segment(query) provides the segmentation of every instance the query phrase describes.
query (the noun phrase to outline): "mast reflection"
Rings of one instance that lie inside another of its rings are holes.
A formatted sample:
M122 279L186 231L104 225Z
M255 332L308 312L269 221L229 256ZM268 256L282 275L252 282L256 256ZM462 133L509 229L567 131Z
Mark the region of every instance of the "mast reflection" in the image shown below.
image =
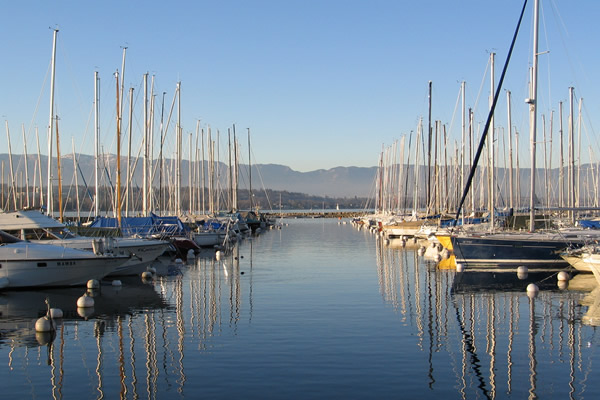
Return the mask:
M577 305L582 296L581 291L559 290L555 272L529 273L526 277L515 273L503 273L467 271L461 273L436 268L436 264L418 256L417 251L377 240L376 258L379 287L383 301L390 306L401 322L414 328L415 343L426 358L429 367L424 373L432 391L441 379L437 372L444 369L436 364L446 357L456 362L455 384L462 398L480 397L494 399L509 395L533 398L552 392L552 386L559 387L574 399L585 393L586 382L591 369L587 352L581 352L584 325L597 321L600 289L595 285L581 302L587 309ZM540 291L534 299L527 296L526 286L533 281L539 286ZM452 346L459 341L461 346Z

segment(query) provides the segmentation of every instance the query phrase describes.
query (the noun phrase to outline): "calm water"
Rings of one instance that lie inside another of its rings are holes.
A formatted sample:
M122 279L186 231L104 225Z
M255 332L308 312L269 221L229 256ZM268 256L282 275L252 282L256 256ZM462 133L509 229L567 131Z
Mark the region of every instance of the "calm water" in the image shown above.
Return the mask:
M531 301L522 289L526 283L511 276L493 277L437 269L410 249L397 249L381 245L375 236L329 219L289 220L288 226L242 242L235 253L219 262L207 257L181 268L179 275L172 266L162 266L171 273L147 285L137 279L125 280L120 290L104 285L90 317L79 317L75 305L84 288L0 293L0 376L3 388L0 398L182 398L441 398L600 398L599 371L593 372L600 360L600 337L596 328L584 323L598 305L597 293L557 289L555 276L546 280L538 297ZM44 297L67 314L52 345L40 345L33 328L35 319L44 313Z

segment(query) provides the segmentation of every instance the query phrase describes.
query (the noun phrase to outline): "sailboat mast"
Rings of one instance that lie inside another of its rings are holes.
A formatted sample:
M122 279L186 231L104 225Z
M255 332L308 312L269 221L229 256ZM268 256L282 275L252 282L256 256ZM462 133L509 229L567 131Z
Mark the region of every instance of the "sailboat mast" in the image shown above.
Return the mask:
M11 182L10 187L11 185L11 190L8 192L12 191L13 197L12 195L13 199L14 210L17 210L16 189L16 180L14 174L13 164L12 159L12 154L10 136L9 130L8 121L5 121L6 127L7 139L8 143L9 161L10 174Z
M431 200L431 159L432 137L432 123L431 118L432 110L432 81L429 81L428 88L428 148L427 171L427 191L426 193L427 197L427 201L426 207L429 212L429 203Z
M466 118L465 114L466 110L466 100L465 96L466 88L466 83L464 80L461 84L461 95L462 99L461 103L461 147L460 172L460 187L464 187L464 178L465 170L464 172L465 162L465 151L466 129ZM464 211L463 209L462 218L462 222L464 226ZM460 196L460 194L457 195ZM456 200L459 201L459 199Z
M175 192L176 205L175 203L177 216L181 216L181 164L182 138L181 115L181 99L180 88L181 82L177 82L176 92L178 96L178 120L176 130L176 154L177 152L176 161L176 194Z
M495 226L495 151L494 147L495 137L495 128L493 112L493 107L495 88L495 53L490 53L490 95L489 99L490 111L492 114L489 127L489 142L488 140L489 148L489 201L490 223L490 228L493 230Z
M60 143L59 134L58 121L58 117L56 117L56 137L57 145L56 143L57 160L57 164L58 186L58 191L59 217L60 223L64 222L62 195L62 183L61 166Z
M508 121L507 119L508 128L509 160L509 206L511 210L514 209L514 191L513 174L514 176L513 167L513 158L512 135L512 130L511 99L511 92L507 91L507 107Z
M75 149L75 145L74 138L72 138L73 163L73 169L75 177L76 198L77 212L77 221L79 224L80 220L80 203L79 190L77 168L77 163Z
M563 104L562 100L559 104L559 140L560 144L559 149L560 154L559 175L559 207L564 207L564 150L563 127Z
M537 89L538 67L538 41L539 19L539 0L535 0L534 5L534 26L533 49L533 65L532 76L531 93L530 98L526 100L530 107L530 136L531 158L530 191L530 222L529 231L532 232L535 230L535 183L536 161L536 150L537 108Z
M94 132L95 130L94 141L94 168L95 190L94 207L95 205L95 217L99 216L99 183L98 179L99 161L99 82L98 71L94 71L94 113L95 125Z
M143 125L144 129L143 136L143 147L144 151L143 156L143 183L142 187L143 195L142 205L143 209L143 215L146 216L148 215L148 165L147 161L148 157L148 72L143 77L144 94L143 107Z
M574 111L573 96L574 88L569 86L569 129L568 138L569 142L568 159L569 166L568 175L568 181L567 188L569 189L568 198L568 207L570 207L569 216L571 223L574 223L574 210L572 209L575 205L575 162L574 157L575 153L574 146Z
M53 34L53 43L51 67L50 104L48 131L48 151L47 174L47 195L48 215L53 216L53 204L52 175L51 168L52 170L53 138L53 128L54 106L55 75L55 68L56 46L58 29L54 29Z
M40 206L44 205L43 204L44 195L43 191L42 174L41 159L41 155L39 141L39 132L37 126L36 128L36 134L37 152L38 166L40 194ZM34 199L34 207L35 205L35 197ZM35 187L35 182L34 185Z
M23 123L22 128L23 139L24 149L24 155L25 163L24 161L25 175L25 187L26 203L26 207L29 208L30 206L29 184L28 162L27 142L25 132L25 128Z
M121 202L121 167L120 163L121 155L121 111L119 87L119 73L118 70L115 74L116 82L116 115L117 151L117 215L118 225L121 229L121 211L122 207Z
M132 141L132 131L133 101L133 93L134 89L132 86L129 90L129 116L128 120L129 124L128 129L128 145L127 168L126 196L125 216L128 217L130 216L129 205L129 200L131 196L131 179L132 181L131 172L131 163Z
M253 208L253 202L252 181L252 168L251 157L250 136L250 128L247 128L248 132L248 147L249 167L249 186L250 194L249 192L250 202L250 210L254 209Z

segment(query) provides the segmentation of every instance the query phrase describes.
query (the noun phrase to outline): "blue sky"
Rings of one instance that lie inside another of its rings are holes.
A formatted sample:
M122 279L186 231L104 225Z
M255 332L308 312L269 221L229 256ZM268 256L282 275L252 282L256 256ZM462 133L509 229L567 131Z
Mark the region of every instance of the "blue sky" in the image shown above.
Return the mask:
M35 152L35 126L39 127L42 153L46 153L46 127L48 123L49 71L52 43L52 27L58 27L56 103L63 154L71 152L73 137L77 152L93 154L93 74L98 71L101 78L101 139L104 151L115 153L115 70L121 69L122 47L127 46L125 87L135 87L133 149L140 146L142 74L154 75L158 109L163 91L170 106L177 81L181 81L182 123L186 144L198 121L221 134L221 153L224 158L227 131L235 122L244 156L247 152L246 128L251 128L253 162L284 164L301 171L342 166L375 166L382 147L414 131L421 116L427 124L427 85L433 81L433 118L446 124L453 141L460 138L460 109L456 109L461 80L467 81L467 106L476 109L475 120L483 126L486 117L490 83L486 70L490 52L496 52L496 82L499 78L522 4L521 0L412 1L264 0L260 1L98 1L6 2L2 3L0 98L0 117L9 124L13 153L23 153L22 124L26 132L28 152ZM589 160L589 142L595 155L600 154L596 138L599 88L597 43L600 1L543 0L540 52L550 51L540 56L540 113L558 112L558 101L567 101L568 86L574 86L577 99L584 98L582 159ZM513 93L513 123L520 132L521 165L527 165L528 117L524 100L527 96L527 70L531 57L531 25L533 1L530 1L504 87ZM497 126L506 127L506 100L503 92L497 112ZM165 154L173 155L174 132L171 128ZM557 139L558 124L556 116L553 133ZM4 139L0 152L9 150Z

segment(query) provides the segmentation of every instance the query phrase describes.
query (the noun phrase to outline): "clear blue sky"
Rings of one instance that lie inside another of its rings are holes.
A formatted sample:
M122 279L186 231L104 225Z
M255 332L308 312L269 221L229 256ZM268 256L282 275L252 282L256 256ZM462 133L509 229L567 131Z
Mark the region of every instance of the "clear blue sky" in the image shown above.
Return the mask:
M35 126L39 126L42 151L45 155L49 106L49 69L53 27L59 27L57 56L56 111L60 119L61 153L70 153L74 137L77 152L93 154L93 73L98 70L101 78L101 138L105 152L115 152L115 71L121 68L122 46L128 46L125 76L126 88L135 87L134 149L141 143L141 112L142 74L154 75L158 100L164 91L169 105L178 81L182 84L182 119L187 153L188 134L195 131L196 121L221 132L221 154L225 154L226 132L234 122L246 155L246 128L251 128L254 162L284 164L301 171L340 166L375 166L382 147L415 130L420 116L427 122L427 85L433 80L433 118L445 124L455 141L460 136L460 109L455 109L461 81L467 81L467 106L476 108L476 121L484 125L490 83L485 74L490 51L496 52L496 81L499 77L522 4L522 0L413 1L265 0L261 1L15 1L2 3L0 98L0 116L10 127L13 153L23 153L21 126L25 126L29 153L35 152ZM567 101L568 87L574 85L577 98L584 97L584 159L588 159L587 143L593 143L595 156L600 153L595 137L599 102L598 49L600 1L543 0L540 51L551 51L540 57L540 112L558 111L558 101ZM527 92L527 68L531 58L531 25L533 4L530 0L505 87L513 92L513 122L521 135L522 158L526 158L528 141ZM497 126L506 127L506 101L503 93L498 107ZM173 128L165 152L173 155ZM9 150L3 138L0 153Z

